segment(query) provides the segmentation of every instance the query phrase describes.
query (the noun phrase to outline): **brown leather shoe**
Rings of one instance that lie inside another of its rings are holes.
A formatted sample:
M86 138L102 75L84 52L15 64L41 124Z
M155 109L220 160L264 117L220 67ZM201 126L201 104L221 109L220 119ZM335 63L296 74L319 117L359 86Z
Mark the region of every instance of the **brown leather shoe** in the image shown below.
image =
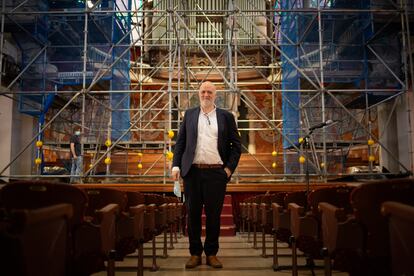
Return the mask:
M202 261L201 256L194 255L193 254L187 262L185 266L185 268L194 268L202 264Z
M207 256L206 263L208 265L214 268L222 268L223 266L221 262L220 262L216 256L212 255L213 256Z

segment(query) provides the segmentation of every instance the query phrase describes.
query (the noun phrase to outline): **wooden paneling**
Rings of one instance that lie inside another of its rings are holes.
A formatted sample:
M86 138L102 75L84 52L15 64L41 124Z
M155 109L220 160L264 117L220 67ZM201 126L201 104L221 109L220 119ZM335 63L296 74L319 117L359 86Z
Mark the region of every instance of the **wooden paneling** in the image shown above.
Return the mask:
M249 184L231 184L227 185L227 193L238 192L266 192L289 191L298 191L306 189L306 183L288 183L256 184ZM138 191L143 192L160 192L162 193L173 192L173 183L161 184L124 184L120 183L114 184L93 184L89 183L87 184L81 184L75 185L81 187L108 187L121 189L126 190ZM311 183L310 188L311 190L336 185L351 185L351 183L337 182L332 182L328 183ZM353 182L352 185L356 185Z

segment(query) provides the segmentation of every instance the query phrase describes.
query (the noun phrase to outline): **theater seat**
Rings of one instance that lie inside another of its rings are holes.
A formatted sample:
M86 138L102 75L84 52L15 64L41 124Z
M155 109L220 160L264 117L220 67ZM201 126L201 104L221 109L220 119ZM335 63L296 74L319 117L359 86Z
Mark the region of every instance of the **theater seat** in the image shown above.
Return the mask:
M389 201L382 204L381 213L388 218L388 226L390 237L390 241L392 276L404 275L414 275L414 267L413 263L414 249L414 238L412 232L414 228L414 206L412 206L396 202Z
M155 206L154 210L155 214L155 222L154 235L152 240L153 246L152 245L153 251L153 259L152 270L155 271L159 269L158 265L156 263L156 252L155 237L163 233L164 238L163 239L163 256L166 257L167 255L167 235L168 223L167 219L168 213L168 204L164 200L162 196L155 194L144 194L145 200L145 205L150 205L154 204Z
M286 194L285 192L280 192L276 194L268 194L263 197L259 206L258 213L258 219L262 232L262 257L267 257L266 250L266 234L272 234L273 220L273 216L271 207L272 203L276 203L283 204L283 201Z
M381 215L381 205L386 201L394 201L410 205L414 204L414 179L393 179L365 183L354 189L349 197L353 212L348 214L333 204L329 205L324 204L320 204L320 208L322 212L322 230L325 250L327 254L325 264L327 266L326 270L330 271L331 258L334 260L334 268L340 270L348 272L352 275L391 275L391 269L389 235L386 217Z
M259 227L260 229L260 221L258 213L259 205L260 205L262 201L266 196L265 194L260 194L253 197L248 205L248 221L250 226L253 226L253 248L255 249L259 248L257 246L257 233Z
M179 228L178 225L179 225L180 215L181 210L179 206L179 202L177 198L176 197L172 197L164 196L164 200L169 204L168 220L170 236L170 245L168 249L172 249L174 248L173 243L178 241L177 240L177 232ZM173 238L174 235L174 240Z
M304 253L307 258L307 266L313 271L314 259L321 259L322 257L321 251L323 247L323 244L321 230L321 214L317 205L321 202L327 202L348 210L351 210L349 199L353 187L341 186L338 187L334 187L324 188L312 191L308 196L307 201L307 206L301 206L295 203L290 203L289 206L291 216L292 248L292 267L293 275L297 275L297 268L296 247Z
M125 256L134 253L138 248L138 256L137 269L140 273L143 269L142 255L139 246L142 246L144 223L145 204L139 204L134 206L129 203L127 193L123 191L111 188L86 188L84 189L88 196L89 204L86 213L93 218L94 214L94 210L100 209L101 207L112 203L116 204L120 207L120 211L117 216L116 223L116 248L117 260L123 260Z
M272 221L273 243L273 269L276 270L280 269L278 261L277 240L287 243L291 243L289 239L291 235L290 224L290 211L287 206L291 203L295 203L299 205L304 205L306 201L306 196L304 191L300 191L296 192L289 192L284 195L282 194L279 196L283 197L283 202L272 202Z
M143 221L142 227L138 227L140 232L138 235L138 271L137 275L142 276L144 267L143 264L143 244L150 241L154 240L155 226L155 204L145 205L145 195L139 192L129 191L125 191L128 199L126 208L132 213L135 214L138 212L140 217ZM152 255L153 261L151 269L153 271L157 270L156 259L156 255L154 254ZM141 218L141 212L143 212L143 216ZM153 247L153 253L155 250ZM135 209L139 208L139 210Z
M21 182L16 182L7 185L0 190L0 200L6 210L15 209L35 209L57 204L64 203L70 204L73 209L73 215L69 222L69 245L68 249L69 259L69 264L67 268L67 274L72 275L88 275L95 272L105 270L104 260L108 261L107 272L113 276L114 270L114 261L112 252L115 247L115 217L119 210L118 204L110 204L96 211L96 219L93 224L85 215L88 202L87 196L84 191L72 185L42 181L23 181Z
M127 191L126 192L128 200L127 203L127 208L130 208L134 206L144 205L145 206L144 217L144 222L143 233L141 241L142 243L147 242L152 240L154 235L155 229L155 204L145 204L145 195L139 192Z
M67 240L69 228L69 220L73 214L73 210L71 204L59 204L30 210L26 209L18 209L0 210L0 275L50 276L59 275L65 275L67 256Z
M120 212L118 212L116 219L116 260L121 261L127 255L135 252L136 246L136 242L134 239L134 235L133 222L128 213L125 212L127 201L127 195L122 191L110 188L81 188L88 195L88 205L86 209L86 215L93 223L97 220L95 210L99 210L109 204L118 204Z

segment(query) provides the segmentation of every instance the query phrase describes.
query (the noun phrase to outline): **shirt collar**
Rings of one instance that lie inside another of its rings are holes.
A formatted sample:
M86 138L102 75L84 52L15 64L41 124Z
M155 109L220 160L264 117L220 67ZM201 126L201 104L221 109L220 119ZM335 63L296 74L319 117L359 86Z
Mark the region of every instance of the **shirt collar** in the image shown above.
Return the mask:
M208 116L212 114L216 111L217 108L215 104L214 103L214 107L210 112L206 113L203 111L202 107L200 107L201 112L205 115Z

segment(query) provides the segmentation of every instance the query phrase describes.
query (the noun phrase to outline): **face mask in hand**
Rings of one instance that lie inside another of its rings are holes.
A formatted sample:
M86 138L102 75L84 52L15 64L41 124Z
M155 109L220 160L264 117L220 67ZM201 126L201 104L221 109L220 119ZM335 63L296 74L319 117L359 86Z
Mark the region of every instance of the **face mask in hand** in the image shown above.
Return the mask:
M174 183L174 187L173 191L174 193L177 197L181 197L181 187L179 181L175 181Z

